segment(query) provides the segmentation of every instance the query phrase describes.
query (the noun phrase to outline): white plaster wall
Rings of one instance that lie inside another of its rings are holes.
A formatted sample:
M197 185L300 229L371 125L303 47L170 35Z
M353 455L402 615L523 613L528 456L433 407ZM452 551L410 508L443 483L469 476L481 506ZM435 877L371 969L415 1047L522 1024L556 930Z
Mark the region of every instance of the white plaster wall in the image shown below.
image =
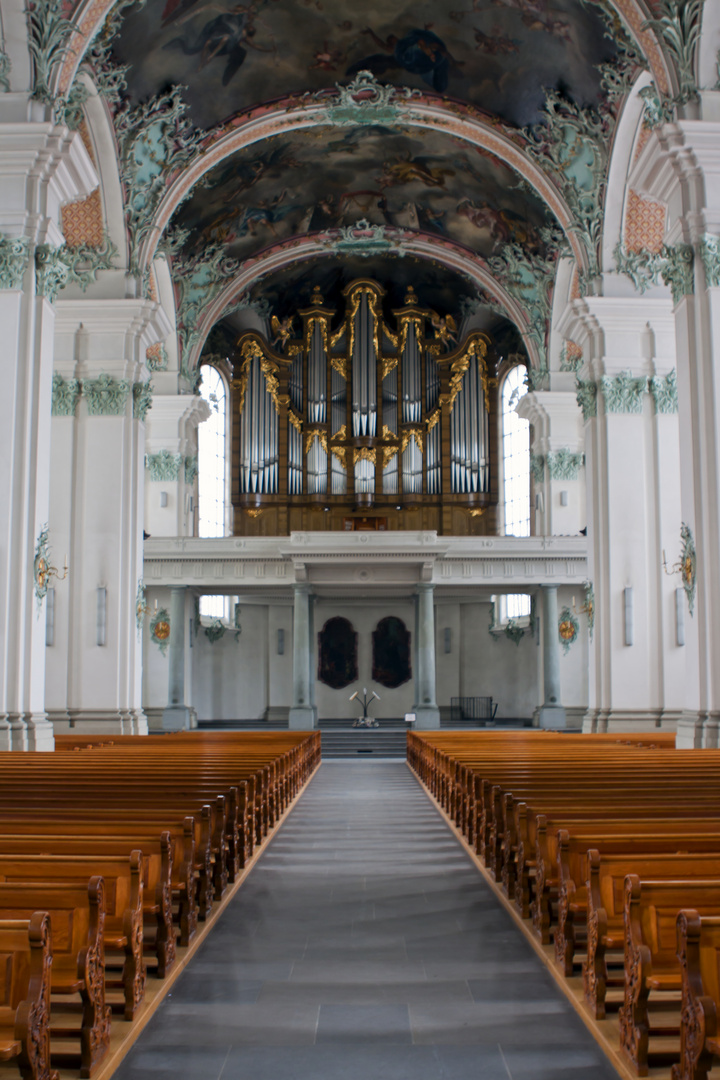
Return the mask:
M253 605L242 608L242 632L236 643L234 631L229 630L221 640L211 643L201 628L195 638L192 650L192 698L189 702L197 711L199 720L235 719L264 719L268 703L268 606Z
M517 646L503 636L496 640L489 632L491 605L490 601L462 605L460 611L461 663L459 697L490 696L499 704L497 719L512 718L530 718L539 701L539 685L536 641L527 633Z

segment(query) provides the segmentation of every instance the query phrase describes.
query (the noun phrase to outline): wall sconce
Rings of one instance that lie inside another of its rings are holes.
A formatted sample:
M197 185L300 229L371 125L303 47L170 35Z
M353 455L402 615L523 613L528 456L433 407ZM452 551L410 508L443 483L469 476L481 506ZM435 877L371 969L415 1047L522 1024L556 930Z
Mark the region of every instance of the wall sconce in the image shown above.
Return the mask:
M168 495L167 491L160 491L160 504L161 508L166 508L168 505Z
M677 646L685 646L685 592L684 588L675 588L675 595L676 627L676 642Z
M54 646L55 612L55 588L48 588L46 595L46 638L45 643L47 647Z
M623 589L624 603L624 642L626 646L632 646L634 643L634 627L633 604L633 591L632 587L627 587Z
M535 496L535 507L536 511L543 512L544 510L544 496L542 492L537 492Z
M277 633L277 655L284 655L285 647L285 632L284 628L278 628Z
M107 607L107 589L104 585L96 588L96 616L97 646L106 646Z
M563 507L567 507L569 502L568 493L565 489L560 492L560 505Z
M444 654L451 654L451 646L452 632L450 627L444 628Z

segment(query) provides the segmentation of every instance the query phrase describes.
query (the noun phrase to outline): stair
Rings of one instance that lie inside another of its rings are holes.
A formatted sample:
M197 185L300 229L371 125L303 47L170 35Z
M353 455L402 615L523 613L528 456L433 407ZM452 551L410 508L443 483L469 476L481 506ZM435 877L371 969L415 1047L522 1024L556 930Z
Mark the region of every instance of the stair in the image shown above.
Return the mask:
M381 757L406 758L406 734L407 724L402 719L387 719L379 720L379 728L353 728L351 720L321 719L318 724L321 731L323 758L376 758Z

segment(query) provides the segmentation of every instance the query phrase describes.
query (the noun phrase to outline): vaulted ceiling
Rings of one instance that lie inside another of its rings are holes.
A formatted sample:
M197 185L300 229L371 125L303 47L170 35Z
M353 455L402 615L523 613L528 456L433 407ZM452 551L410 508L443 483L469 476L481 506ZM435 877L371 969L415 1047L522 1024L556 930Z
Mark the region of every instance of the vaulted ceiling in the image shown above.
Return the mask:
M482 304L499 331L502 307L543 363L543 319L549 315L553 265L562 244L572 243L589 274L597 269L597 213L606 176L608 145L623 93L643 62L610 0L364 0L148 0L122 6L105 26L103 66L126 65L126 86L116 106L122 143L131 124L145 125L145 144L134 156L135 181L153 182L153 155L164 161L176 192L161 222L176 279L179 314L189 355L220 317L237 326L238 308L283 315L307 303L314 284L333 295L354 276L375 274L387 290L389 306L412 283L421 302L461 317ZM152 129L154 102L168 101L168 90L180 86L183 106L175 111L178 145L193 142L194 156L159 147L174 135L170 127ZM175 160L189 170L186 184Z

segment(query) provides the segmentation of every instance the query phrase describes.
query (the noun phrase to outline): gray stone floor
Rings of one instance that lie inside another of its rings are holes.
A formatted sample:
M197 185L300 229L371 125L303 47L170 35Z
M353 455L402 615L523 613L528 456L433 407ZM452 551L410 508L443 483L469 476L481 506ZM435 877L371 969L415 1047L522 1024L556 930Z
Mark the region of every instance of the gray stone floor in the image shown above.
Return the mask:
M116 1080L474 1080L618 1080L616 1074L403 762L325 762L310 786L115 1075Z

